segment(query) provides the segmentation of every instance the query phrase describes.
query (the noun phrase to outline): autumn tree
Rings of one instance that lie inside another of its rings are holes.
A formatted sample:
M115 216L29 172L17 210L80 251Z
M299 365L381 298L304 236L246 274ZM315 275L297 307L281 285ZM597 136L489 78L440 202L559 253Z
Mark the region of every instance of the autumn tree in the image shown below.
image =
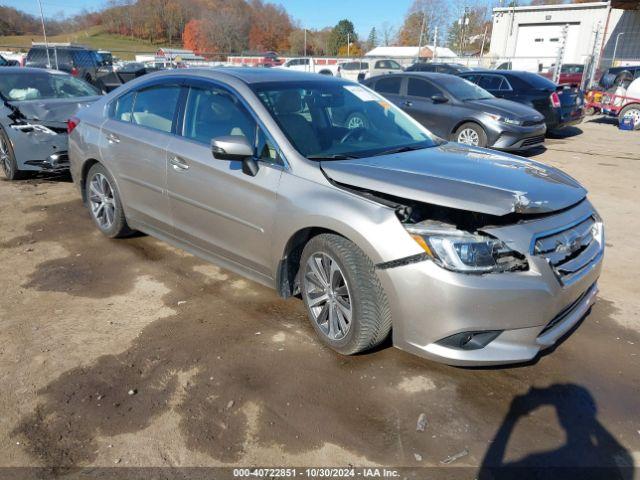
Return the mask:
M292 23L288 14L282 6L263 2L262 0L253 0L251 4L251 27L249 33L249 48L253 50L266 51L284 51L289 49L289 36L293 29Z
M353 23L347 19L342 19L333 29L329 39L328 50L330 55L337 55L341 47L346 45L350 42L357 42L357 35Z

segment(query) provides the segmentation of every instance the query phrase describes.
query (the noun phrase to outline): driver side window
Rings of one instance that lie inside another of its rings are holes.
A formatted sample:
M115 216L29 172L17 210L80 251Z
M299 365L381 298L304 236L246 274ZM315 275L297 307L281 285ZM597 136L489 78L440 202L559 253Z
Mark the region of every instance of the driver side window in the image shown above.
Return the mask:
M225 136L244 136L251 145L255 145L255 139L256 123L236 97L223 89L191 87L187 97L182 135L187 138L209 145L213 138Z

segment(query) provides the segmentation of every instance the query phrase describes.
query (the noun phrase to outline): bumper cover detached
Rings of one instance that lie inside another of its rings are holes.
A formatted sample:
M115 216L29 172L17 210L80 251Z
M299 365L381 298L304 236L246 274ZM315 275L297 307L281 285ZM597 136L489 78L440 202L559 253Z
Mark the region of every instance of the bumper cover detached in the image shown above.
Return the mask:
M46 172L53 172L55 173L68 171L70 166L68 154L67 152L59 152L49 156L44 160L27 160L25 164L33 167L37 167L40 170Z
M587 313L594 302L598 291L597 282L601 270L603 255L596 256L568 283L563 283L546 258L528 253L527 258L530 267L528 271L475 275L462 274L445 270L429 260L377 270L388 297L393 317L393 343L399 348L429 359L452 365L475 366L520 363L531 361L543 350L552 346L575 326ZM487 229L490 234L505 241L517 251L529 252L531 240L542 232L560 230L586 214L595 213L587 200L579 205L560 214L512 226Z

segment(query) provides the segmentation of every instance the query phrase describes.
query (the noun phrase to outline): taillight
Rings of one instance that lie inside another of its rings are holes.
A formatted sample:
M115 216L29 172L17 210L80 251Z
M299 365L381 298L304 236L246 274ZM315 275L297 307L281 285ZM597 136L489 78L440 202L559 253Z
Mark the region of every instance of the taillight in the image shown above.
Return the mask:
M77 68L76 67L72 67L70 74L75 77L76 76L77 76L79 72Z
M79 125L80 121L77 117L71 117L67 122L67 134L71 134L74 129Z
M554 108L560 108L561 106L561 104L559 96L557 92L553 92L550 97L551 103Z

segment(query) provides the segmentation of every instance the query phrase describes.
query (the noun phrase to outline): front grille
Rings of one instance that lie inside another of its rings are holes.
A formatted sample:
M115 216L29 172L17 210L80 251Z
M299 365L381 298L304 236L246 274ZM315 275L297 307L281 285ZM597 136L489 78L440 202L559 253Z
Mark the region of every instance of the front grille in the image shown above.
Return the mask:
M538 120L527 120L523 121L522 125L525 126L531 126L540 125L544 123L544 120L542 119Z
M530 137L524 140L521 145L524 147L525 146L529 146L538 144L543 143L545 138L543 134L538 136Z
M532 254L541 256L546 259L561 282L565 285L569 284L581 276L585 270L599 259L603 252L602 237L602 224L596 221L592 215L574 225L567 228L538 238L535 242Z
M581 294L579 298L566 307L547 324L538 336L542 336L564 320L567 316L571 314L575 307L582 302L582 301L592 290L594 287L592 284L585 292Z

